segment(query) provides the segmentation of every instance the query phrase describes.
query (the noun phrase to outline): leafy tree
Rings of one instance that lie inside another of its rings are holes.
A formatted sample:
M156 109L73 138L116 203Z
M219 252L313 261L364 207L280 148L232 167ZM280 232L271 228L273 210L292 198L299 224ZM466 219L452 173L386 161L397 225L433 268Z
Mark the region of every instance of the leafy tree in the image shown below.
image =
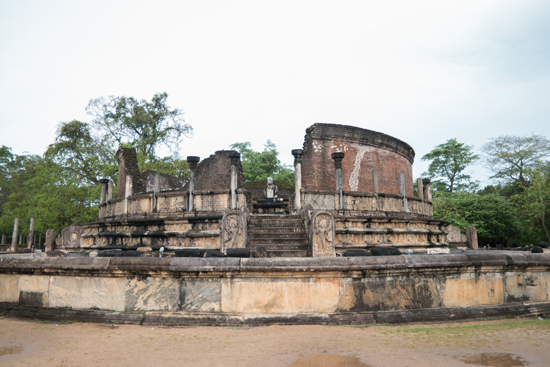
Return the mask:
M468 165L475 163L480 157L472 152L472 147L458 142L453 138L444 143L437 146L431 151L422 157L422 161L431 161L427 172L421 174L434 180L434 188L451 192L467 190L472 191L477 187L477 183L472 183L469 175L462 173Z
M176 153L171 157L159 158L156 154L158 148L165 146L175 151L182 137L191 135L192 127L183 123L182 112L177 109L172 109L166 105L167 93L155 94L151 102L125 97L103 97L90 100L86 111L93 116L93 121L89 123L74 120L60 124L55 142L49 146L44 156L82 178L84 184L91 182L98 186L100 178L109 177L116 183L118 168L115 154L118 147L136 147L140 171L153 170L178 177L187 176L187 162L179 158Z
M540 135L533 135L529 137L522 137L506 135L501 137L493 138L481 148L486 155L486 160L487 164L494 174L491 178L499 180L505 183L513 183L518 182L525 186L529 185L530 181L525 172L536 169L537 163L550 155L550 141L546 138Z
M518 239L519 232L519 225L516 211L512 203L501 196L496 194L479 195L474 193L458 192L453 194L444 192L436 192L434 195L434 217L448 221L453 225L459 227L463 231L471 225L476 227L480 244L508 244Z
M108 136L94 137L90 125L84 122L74 120L69 122L60 124L56 138L54 143L49 146L45 153L45 157L54 161L61 165L67 170L81 178L83 183L92 183L98 186L100 177L109 177L116 182L117 180L116 174L118 167L115 155L116 150L114 145Z
M165 104L168 94L164 92L153 96L151 102L144 100L139 101L131 97L118 97L110 96L106 98L102 97L90 101L87 107L87 111L93 118L92 125L101 137L105 137L105 141L112 140L116 143L115 146L129 145L135 147L141 164L154 159L157 149L164 146L173 151L177 150L181 138L192 136L192 127L184 123L183 112L178 109L172 109Z
M526 175L529 179L530 184L521 193L517 194L512 197L513 202L517 205L521 220L525 229L525 233L524 237L532 243L536 243L541 240L550 241L550 236L549 232L550 224L550 164L539 164L535 170L526 172Z
M59 232L63 228L73 223L78 224L95 220L97 217L100 192L100 187L92 184L84 185L77 174L70 174L54 162L36 155L14 156L14 160L10 165L9 173L10 179L5 188L10 192L1 208L0 225L1 232L10 234L12 230L15 216L20 218L20 233L24 235L28 233L29 218L35 217L35 232L44 234L47 229L52 228Z
M241 161L243 168L244 181L247 182L259 180L264 180L271 176L275 180L282 181L294 185L294 171L287 165L282 164L279 160L276 145L268 139L264 146L264 150L260 152L253 151L249 142L231 144L230 148L237 150L241 153Z
M1 213L1 209L10 193L10 188L9 184L11 177L14 161L15 163L15 157L10 148L5 146L0 147L0 215Z

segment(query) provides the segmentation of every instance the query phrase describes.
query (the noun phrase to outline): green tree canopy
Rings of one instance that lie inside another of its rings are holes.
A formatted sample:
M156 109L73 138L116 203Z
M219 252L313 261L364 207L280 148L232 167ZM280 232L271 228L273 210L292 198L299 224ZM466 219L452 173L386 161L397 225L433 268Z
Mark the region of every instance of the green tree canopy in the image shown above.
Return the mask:
M9 178L2 190L8 194L1 207L0 226L0 232L11 234L14 218L20 217L20 232L24 235L28 234L30 217L35 217L35 231L42 233L51 228L59 232L63 228L73 223L78 224L95 220L98 214L100 187L92 184L85 185L79 176L66 170L52 161L36 155L14 156L14 161L9 165Z
M422 175L433 179L435 183L434 187L439 188L444 188L445 191L453 192L467 190L471 190L477 185L472 183L469 175L462 173L468 166L476 162L480 158L472 152L472 147L458 142L453 138L444 143L437 146L431 151L422 157L422 161L431 161L427 172L423 173Z
M471 225L476 227L480 245L491 244L509 244L517 240L519 235L519 223L517 217L517 213L512 203L501 196L496 194L479 195L474 193L460 192L455 193L437 192L434 196L434 217L448 221L453 225L459 227L464 232L466 227Z
M147 161L152 160L158 148L165 146L172 151L176 151L182 138L191 136L193 130L191 126L184 123L183 112L178 109L171 109L166 103L168 95L166 92L153 95L151 102L144 100L139 101L131 97L117 97L113 96L97 98L90 101L86 110L93 118L92 125L99 135L114 140L117 147L125 144L135 147L137 152Z
M248 142L231 144L230 148L237 150L241 153L241 161L243 168L244 181L247 182L259 180L264 180L271 176L275 180L282 181L294 185L294 171L287 165L282 164L277 157L279 153L275 144L269 140L265 143L263 152L257 152L251 149L251 144Z
M139 101L130 97L103 97L90 100L86 110L93 118L91 123L74 120L60 124L55 141L46 151L45 156L78 176L84 181L99 184L99 178L110 177L116 184L118 168L115 154L119 146L136 148L140 170L153 170L179 177L187 175L187 163L174 152L171 157L160 158L156 155L158 148L165 147L176 150L182 138L190 136L192 132L192 127L184 123L180 109L172 109L166 105L167 93L155 94L151 102L143 100Z
M524 234L524 238L533 243L543 240L550 243L550 164L544 164L540 163L535 169L525 172L525 176L529 179L530 184L519 193L512 197L513 202L516 204L522 225L525 229ZM515 185L521 185L520 182Z
M489 139L489 142L484 145L482 149L486 156L486 162L488 166L494 174L491 178L498 180L505 183L513 183L518 182L525 186L529 185L529 179L526 174L527 171L536 169L537 162L541 161L550 156L550 141L546 138L540 135L534 135L527 137L523 137L508 135Z

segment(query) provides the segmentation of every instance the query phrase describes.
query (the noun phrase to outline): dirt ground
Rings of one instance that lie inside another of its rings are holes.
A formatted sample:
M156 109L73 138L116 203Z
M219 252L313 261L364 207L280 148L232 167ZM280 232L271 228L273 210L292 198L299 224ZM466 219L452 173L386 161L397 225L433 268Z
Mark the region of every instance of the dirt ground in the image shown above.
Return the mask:
M511 367L518 366L550 366L550 320L519 319L463 323L402 325L398 326L378 325L362 327L340 326L274 326L247 328L243 327L200 327L174 328L108 325L83 323L61 324L0 318L0 366L82 366L133 366L290 366L294 367L315 366L329 367L338 366L359 367L398 366L470 366L474 365Z

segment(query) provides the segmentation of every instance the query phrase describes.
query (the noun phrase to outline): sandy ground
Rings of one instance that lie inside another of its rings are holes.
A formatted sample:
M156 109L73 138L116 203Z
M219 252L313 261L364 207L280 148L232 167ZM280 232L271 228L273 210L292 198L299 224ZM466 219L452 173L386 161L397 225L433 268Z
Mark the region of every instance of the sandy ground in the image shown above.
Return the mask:
M550 320L520 319L462 323L402 325L398 326L378 325L363 327L337 326L275 326L248 328L242 327L202 327L174 328L106 325L81 323L61 324L0 318L0 366L133 366L291 366L295 367L314 366L376 367L381 366L468 366L475 365L511 367L518 366L550 366Z

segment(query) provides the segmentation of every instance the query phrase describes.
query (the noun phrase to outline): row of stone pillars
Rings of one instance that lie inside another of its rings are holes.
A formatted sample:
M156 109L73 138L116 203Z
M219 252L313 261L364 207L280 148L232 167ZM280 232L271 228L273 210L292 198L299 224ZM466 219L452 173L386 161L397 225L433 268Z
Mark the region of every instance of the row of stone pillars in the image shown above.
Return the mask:
M301 209L301 166L303 153L303 149L296 149L291 151L295 159L294 161L295 175L295 209L297 210ZM342 161L345 156L345 152L336 152L331 155L335 165L335 173L336 189L339 193L339 209L344 210L343 191L343 184ZM422 179L417 179L418 198L424 201L432 202L432 191L430 181L429 179ZM403 202L404 211L409 211L405 191L405 178L404 173L398 173L399 190L399 194L403 196L404 204ZM379 193L378 174L378 170L372 169L373 189L374 193Z
M40 245L42 241L42 233L38 233L38 241L36 242L34 230L35 219L30 217L30 222L29 233L26 239L26 248L31 249L34 244ZM20 219L15 217L11 243L10 250L11 252L15 252L18 244L20 245L22 242L22 235L19 234L19 227ZM45 245L46 249L51 248L53 249L53 244L55 241L55 230L51 229L46 231L46 238ZM7 241L7 237L6 234L2 234L1 240L1 244L5 245ZM19 236L19 241L16 240ZM53 232L53 238L52 235L52 230Z

